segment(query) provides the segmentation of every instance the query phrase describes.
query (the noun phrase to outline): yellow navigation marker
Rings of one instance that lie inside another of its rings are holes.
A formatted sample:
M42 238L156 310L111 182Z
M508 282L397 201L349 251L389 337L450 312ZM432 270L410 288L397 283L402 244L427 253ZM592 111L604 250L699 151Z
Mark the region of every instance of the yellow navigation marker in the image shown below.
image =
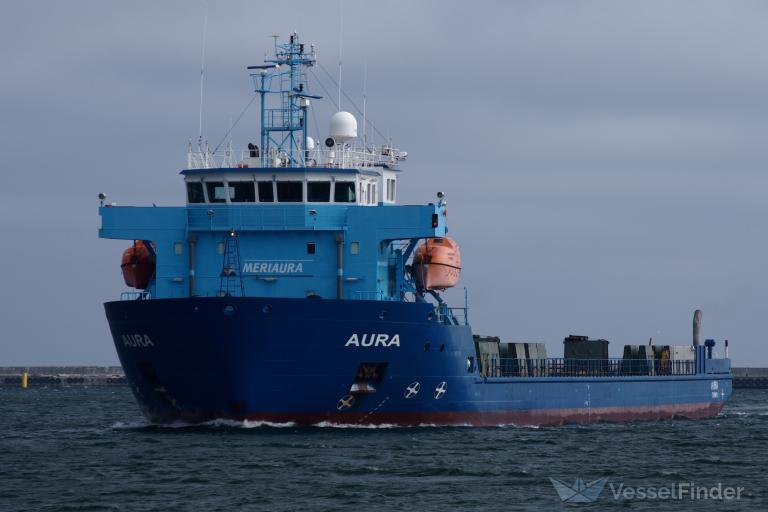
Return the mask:
M22 372L21 379L21 387L24 389L28 388L28 372L24 371L26 372Z

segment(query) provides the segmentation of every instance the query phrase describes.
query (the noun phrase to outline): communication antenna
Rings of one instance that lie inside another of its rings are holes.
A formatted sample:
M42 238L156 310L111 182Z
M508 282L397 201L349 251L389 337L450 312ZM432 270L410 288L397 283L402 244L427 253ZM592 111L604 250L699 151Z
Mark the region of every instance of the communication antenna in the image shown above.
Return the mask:
M338 99L339 111L343 110L342 109L341 105L342 75L342 59L343 37L343 0L340 0L340 25L339 48L338 75Z
M367 59L364 62L364 69L363 92L363 146L367 149L367 141L366 130L367 120L366 113L367 91Z
M200 82L200 92L199 115L199 140L202 140L203 114L204 88L205 53L206 47L207 28L208 20L208 3L206 0L205 5L204 24L203 31L201 55Z
M229 120L229 140L227 149L225 153L225 159L228 165L233 165L233 142L232 133L234 129L234 125L231 117Z

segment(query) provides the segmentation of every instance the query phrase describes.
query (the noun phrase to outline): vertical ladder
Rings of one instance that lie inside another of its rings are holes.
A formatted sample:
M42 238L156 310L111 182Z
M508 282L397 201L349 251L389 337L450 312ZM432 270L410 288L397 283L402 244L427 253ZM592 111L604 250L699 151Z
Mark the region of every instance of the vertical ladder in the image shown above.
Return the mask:
M236 233L233 228L225 238L222 270L220 276L220 287L218 295L222 297L235 296L244 296L244 289L240 267L239 241Z

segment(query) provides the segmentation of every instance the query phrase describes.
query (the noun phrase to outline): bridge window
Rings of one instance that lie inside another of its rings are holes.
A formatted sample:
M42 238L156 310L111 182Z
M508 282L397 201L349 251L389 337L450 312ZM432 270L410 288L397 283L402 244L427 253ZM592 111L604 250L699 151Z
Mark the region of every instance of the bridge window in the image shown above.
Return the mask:
M277 189L278 202L303 202L303 182L299 181L276 181Z
M390 202L395 202L395 179L389 179L389 177L386 181L386 200Z
M334 185L334 201L338 203L352 203L356 202L355 183L351 182L337 181Z
M202 183L198 182L187 182L187 189L188 203L204 203L205 201Z
M226 200L226 191L223 182L207 182L206 184L209 202L214 203L224 203Z
M330 182L310 182L307 183L307 202L330 202Z
M254 183L251 181L244 181L240 182L229 182L230 202L255 202L255 194Z
M273 183L270 181L262 181L257 183L258 189L259 202L274 202L274 196Z

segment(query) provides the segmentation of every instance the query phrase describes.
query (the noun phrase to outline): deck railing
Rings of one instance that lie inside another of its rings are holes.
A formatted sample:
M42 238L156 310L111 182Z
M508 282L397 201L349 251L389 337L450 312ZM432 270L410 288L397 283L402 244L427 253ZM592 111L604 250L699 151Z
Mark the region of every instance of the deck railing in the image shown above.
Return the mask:
M383 290L368 290L364 291L353 291L351 298L354 300L370 300L379 301L388 300L388 297L384 294Z
M604 377L629 376L684 375L694 375L696 371L695 360L653 360L595 359L566 359L562 358L532 359L498 358L489 355L480 358L480 365L481 375L488 377Z
M300 165L302 162L304 167L337 168L349 168L394 167L407 158L407 153L387 146L370 148L354 147L315 148L304 153L297 151ZM240 151L224 150L215 153L207 149L201 148L194 150L191 146L187 154L187 169L271 167L270 168L288 167L290 160L285 152L273 152L269 155L247 150Z
M457 307L438 306L434 309L438 317L438 321L448 325L468 325L468 308L464 307Z
M125 292L121 292L120 297L120 301L139 300L151 300L151 293L147 291L127 291Z

